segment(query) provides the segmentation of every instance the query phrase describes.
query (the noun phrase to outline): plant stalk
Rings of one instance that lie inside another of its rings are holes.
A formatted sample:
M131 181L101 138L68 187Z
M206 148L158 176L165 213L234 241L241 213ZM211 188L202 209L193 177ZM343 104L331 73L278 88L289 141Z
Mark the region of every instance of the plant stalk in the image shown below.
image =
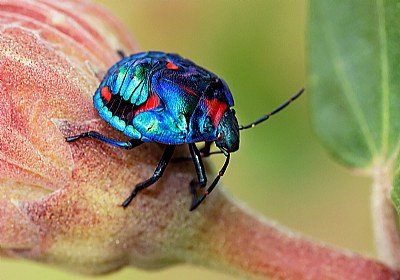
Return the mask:
M381 260L394 269L400 270L400 241L399 228L397 222L397 213L391 201L390 194L392 187L392 173L390 168L379 165L375 167L373 174L374 181L373 182L373 188L371 201L372 207L372 214L376 246L379 259Z
M391 269L380 262L363 257L357 254L333 248L323 244L315 242L293 233L273 222L264 219L230 202L220 201L218 205L218 215L210 215L208 222L204 225L203 234L192 252L193 262L205 264L223 271L228 271L253 279L266 279L321 280L337 280L341 279L352 280L360 279L371 280L400 279L400 273Z

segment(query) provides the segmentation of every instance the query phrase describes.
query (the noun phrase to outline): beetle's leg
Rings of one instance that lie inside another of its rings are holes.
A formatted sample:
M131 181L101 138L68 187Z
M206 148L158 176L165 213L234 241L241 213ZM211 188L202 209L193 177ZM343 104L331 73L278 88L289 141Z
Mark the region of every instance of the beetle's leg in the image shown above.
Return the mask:
M117 50L117 52L121 59L125 58L126 56L123 50Z
M205 146L201 149L200 148L200 152L203 158L204 157L208 157L212 155L224 153L221 150L210 152L210 150L212 142L205 142Z
M204 147L200 149L200 152L203 157L208 157L210 154L210 150L212 142L205 142L205 143Z
M105 143L119 148L128 149L132 149L142 144L143 143L141 140L137 139L132 139L126 142L120 141L115 140L102 135L97 132L93 131L88 131L90 132L85 132L75 136L67 137L66 140L68 142L72 142L81 138L85 138L88 137L99 140L100 141Z
M191 156L194 163L194 164L198 178L198 185L202 188L204 188L207 182L207 178L205 173L205 169L202 160L200 152L194 143L190 143L188 144ZM192 193L195 191L192 186L192 183L191 186Z
M210 149L212 142L205 142L205 145L199 150L201 157L207 157L211 155L216 154L222 153L221 151L211 152L210 153ZM191 156L180 156L182 157L177 157L172 159L171 162L180 162L185 161L192 160L193 157Z
M217 176L212 183L207 189L205 193L198 199L195 200L197 201L193 201L191 206L190 211L192 211L196 209L205 199L212 191L215 187L219 181L220 179L224 174L228 166L230 158L230 154L226 151L223 151L224 155L225 153L226 158L225 162L223 166L219 172Z
M162 156L160 161L157 166L152 176L144 182L137 184L129 196L121 205L125 208L129 205L134 197L142 190L150 186L160 179L164 172L173 154L175 147L175 145L167 145L165 150Z

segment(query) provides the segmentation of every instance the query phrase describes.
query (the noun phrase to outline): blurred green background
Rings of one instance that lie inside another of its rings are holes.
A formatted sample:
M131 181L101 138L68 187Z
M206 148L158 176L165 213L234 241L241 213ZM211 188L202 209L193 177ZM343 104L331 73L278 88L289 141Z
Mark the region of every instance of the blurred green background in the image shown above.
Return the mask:
M306 68L306 35L307 2L303 0L257 0L247 1L220 0L194 1L182 0L166 1L156 0L150 1L102 0L96 1L105 5L119 17L129 28L142 50L157 50L179 53L212 71L226 80L235 98L235 107L239 121L244 124L255 119L279 105L302 87L307 87ZM231 165L222 181L226 189L239 200L266 216L293 230L315 239L374 257L375 253L373 246L369 204L370 180L353 174L333 161L320 144L312 129L308 102L310 92L307 93L287 109L266 123L252 130L244 131L241 135L241 149L232 156ZM166 270L147 272L130 267L100 279L223 279L231 279L231 276L201 268L185 265L180 265ZM29 279L95 279L66 273L35 263L2 259L0 265L0 279L23 279L29 275ZM213 160L215 166L222 165L222 159L216 156Z

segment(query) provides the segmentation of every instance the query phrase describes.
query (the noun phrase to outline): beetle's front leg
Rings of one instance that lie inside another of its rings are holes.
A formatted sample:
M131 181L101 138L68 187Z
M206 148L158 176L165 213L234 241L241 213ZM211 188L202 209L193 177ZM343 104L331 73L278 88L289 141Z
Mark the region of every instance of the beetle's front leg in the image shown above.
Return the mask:
M224 175L227 168L229 164L230 158L230 153L226 151L223 151L226 157L225 162L223 166L218 173L217 177L215 178L211 184L207 189L203 195L199 198L198 199L196 195L196 199L192 201L192 204L190 210L191 211L195 210L206 198L212 191L216 186L222 176Z
M199 151L201 157L209 157L209 156L214 154L221 153L220 151L214 152L210 152L210 147L211 149L212 142L205 142L205 145ZM179 156L181 157L176 157L171 160L172 162L177 163L184 161L193 160L193 156Z
M196 171L198 178L198 185L202 188L206 186L207 182L207 178L205 173L205 169L203 164L200 152L196 146L195 143L189 143L188 145L192 160L193 160Z
M202 161L201 154L197 147L194 143L190 143L189 145L188 143L190 153L195 167L198 180L193 179L190 184L190 191L192 195L192 201L191 208L198 203L198 197L197 193L198 187L203 188L205 187L207 183L207 179L204 166Z
M205 142L205 143L204 147L200 149L200 154L204 157L208 157L210 155L210 151L212 142Z

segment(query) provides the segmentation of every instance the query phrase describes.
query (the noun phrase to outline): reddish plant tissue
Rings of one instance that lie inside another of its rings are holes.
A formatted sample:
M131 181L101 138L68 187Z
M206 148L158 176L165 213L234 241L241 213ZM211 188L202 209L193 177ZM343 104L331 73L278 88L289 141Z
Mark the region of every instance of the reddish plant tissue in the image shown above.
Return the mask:
M137 51L137 47L124 27L106 10L88 1L12 0L0 0L0 251L2 257L26 258L84 273L95 274L106 273L126 265L144 268L158 268L181 262L188 262L250 277L285 279L399 279L399 274L380 263L311 242L278 227L241 208L219 188L194 212L188 211L190 205L189 182L196 177L190 164L171 164L162 179L149 189L140 194L126 210L120 206L135 184L150 176L162 153L162 146L149 143L130 151L123 151L89 139L66 144L65 137L89 130L96 130L111 137L125 139L122 135L112 129L99 118L91 102L101 75L119 59L116 50L121 49L128 53Z

